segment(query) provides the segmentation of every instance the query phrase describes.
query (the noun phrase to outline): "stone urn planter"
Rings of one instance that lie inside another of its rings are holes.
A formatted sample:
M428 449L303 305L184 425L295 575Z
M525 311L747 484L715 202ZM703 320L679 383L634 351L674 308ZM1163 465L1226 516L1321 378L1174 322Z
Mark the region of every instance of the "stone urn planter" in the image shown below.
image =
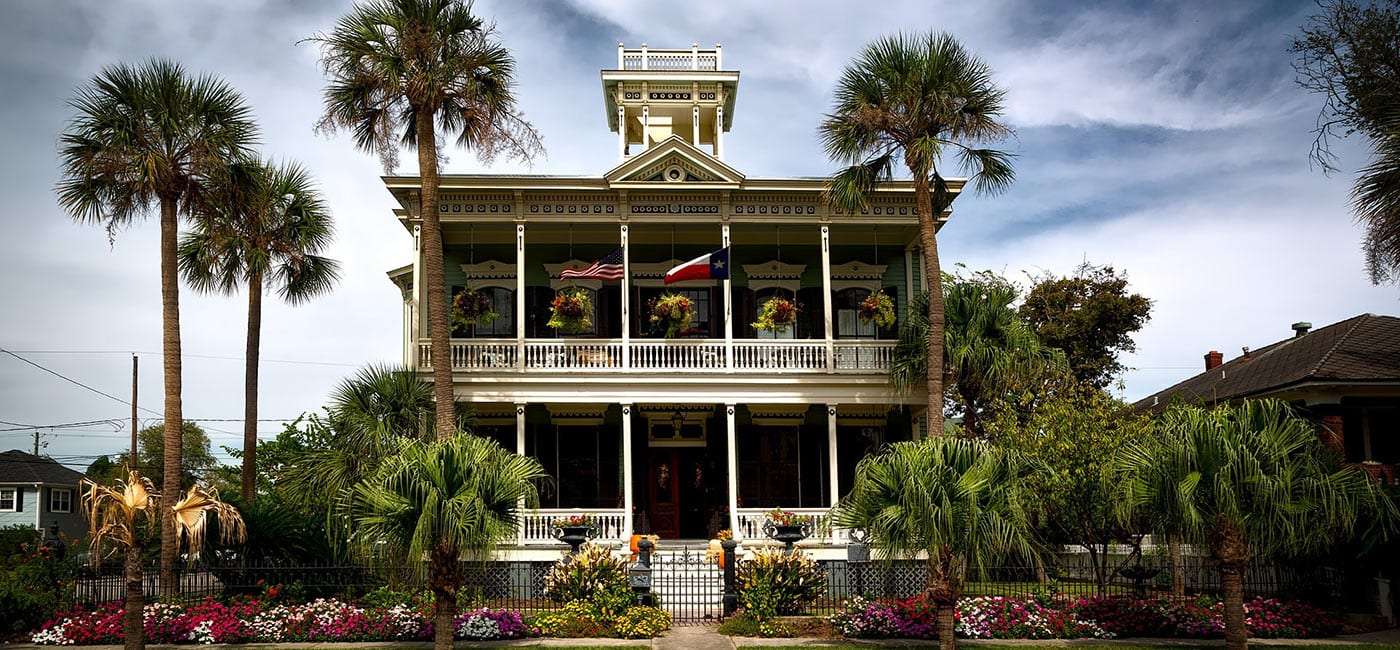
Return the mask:
M578 516L564 518L554 521L554 538L569 545L571 553L577 553L582 545L589 540L595 537L597 533L596 528L586 517Z
M763 527L764 533L769 538L784 544L787 550L792 550L795 544L810 536L812 532L812 525L810 520L780 509L776 509L768 513L768 518Z

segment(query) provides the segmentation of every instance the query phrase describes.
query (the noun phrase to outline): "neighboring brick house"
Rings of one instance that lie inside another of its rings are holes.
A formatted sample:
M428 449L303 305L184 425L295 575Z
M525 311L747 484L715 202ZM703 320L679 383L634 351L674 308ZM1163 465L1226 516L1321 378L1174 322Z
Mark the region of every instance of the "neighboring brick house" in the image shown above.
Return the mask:
M1394 483L1400 458L1400 317L1364 314L1313 330L1308 323L1294 323L1294 336L1257 349L1245 349L1242 355L1226 362L1220 352L1212 350L1205 355L1205 371L1135 403L1138 408L1161 409L1175 402L1211 404L1249 398L1275 397L1289 402L1320 425L1323 437L1343 451L1347 461L1359 463L1375 476Z
M78 486L83 475L62 465L50 458L15 450L0 452L0 527L21 525L42 529L57 523L64 534L74 538L83 538L86 534L86 524L80 508Z

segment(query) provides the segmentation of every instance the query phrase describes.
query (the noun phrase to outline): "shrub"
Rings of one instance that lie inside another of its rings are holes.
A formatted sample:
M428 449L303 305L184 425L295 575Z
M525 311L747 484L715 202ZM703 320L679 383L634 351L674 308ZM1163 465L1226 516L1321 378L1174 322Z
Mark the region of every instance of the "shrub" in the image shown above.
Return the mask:
M817 563L796 550L790 552L779 549L762 549L755 551L752 558L739 564L736 575L741 607L762 621L780 615L793 615L802 613L824 593L826 588L826 576Z
M625 590L630 595L627 577L626 560L613 555L610 549L592 544L584 544L578 552L567 556L551 567L545 577L544 590L546 595L557 602L588 601L596 595Z
M608 635L608 627L597 619L586 601L575 600L567 602L562 609L537 614L531 622L542 636L565 638L603 637Z
M12 528L0 529L0 593L0 639L31 630L71 604L72 582L76 576L78 564L76 559L57 559L51 551L40 544L41 535L32 528Z
M760 637L760 621L747 611L740 610L733 615L723 620L718 627L718 632L723 635L745 637Z
M620 638L631 639L654 638L670 628L672 623L672 618L669 612L656 607L638 606L629 609L620 616L613 625L613 633Z
M995 596L960 599L955 616L955 630L958 635L970 638L1025 639L1048 639L1109 638L1114 635L1092 621L1079 618L1072 608L1058 608L1056 601Z

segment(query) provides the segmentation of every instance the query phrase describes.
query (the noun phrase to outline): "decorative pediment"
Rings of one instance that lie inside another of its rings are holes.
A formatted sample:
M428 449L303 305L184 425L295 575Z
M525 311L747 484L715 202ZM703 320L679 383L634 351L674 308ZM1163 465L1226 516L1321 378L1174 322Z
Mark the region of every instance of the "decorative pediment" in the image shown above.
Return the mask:
M887 265L872 264L864 262L853 261L831 266L831 283L833 291L840 291L851 288L861 288L876 291L880 290L882 280L887 269Z
M508 264L500 261L492 260L474 264L462 264L460 267L467 279L469 287L474 290L486 287L497 287L512 290L516 288L516 266L512 263Z
M838 423L849 426L882 427L887 426L889 406L881 404L840 404L836 406Z
M748 406L752 422L757 425L764 426L797 426L803 424L810 405L804 404L754 404Z
M671 136L641 153L631 157L604 175L610 186L675 185L737 186L744 178L743 174L713 156L694 146L677 135Z
M748 280L748 288L753 291L776 288L785 290L795 294L800 286L800 277L807 267L803 264L791 264L774 260L758 264L742 265L742 267Z
M609 404L547 404L546 407L550 414L552 423L557 425L574 426L594 426L602 424Z

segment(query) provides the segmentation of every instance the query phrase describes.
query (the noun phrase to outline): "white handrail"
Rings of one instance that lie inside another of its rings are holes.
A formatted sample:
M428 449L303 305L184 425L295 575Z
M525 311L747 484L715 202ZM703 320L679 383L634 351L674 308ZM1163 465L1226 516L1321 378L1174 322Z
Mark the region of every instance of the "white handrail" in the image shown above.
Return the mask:
M724 339L630 339L626 344L620 339L528 339L519 347L517 339L483 338L479 339L452 339L450 345L452 370L458 371L519 373L523 348L525 372L552 372L574 370L649 373L655 372L746 373L827 373L827 350L823 339L737 339L733 341L734 362L731 369L726 362L726 348ZM872 340L835 340L832 347L834 372L849 374L883 374L888 372L893 357L895 342ZM420 338L417 348L418 367L423 370L431 369L433 362L430 341Z
M556 519L578 515L587 516L596 528L597 534L593 541L612 544L623 542L624 528L624 511L620 509L540 509L528 511L522 515L520 543L524 545L558 545L563 543L554 538L554 523Z
M798 545L821 545L825 544L840 545L849 541L849 530L835 527L830 521L830 508L781 508L812 524L812 534ZM768 514L774 508L738 508L739 531L734 531L736 536L747 544L762 543L768 539L764 533L763 528L768 518Z

